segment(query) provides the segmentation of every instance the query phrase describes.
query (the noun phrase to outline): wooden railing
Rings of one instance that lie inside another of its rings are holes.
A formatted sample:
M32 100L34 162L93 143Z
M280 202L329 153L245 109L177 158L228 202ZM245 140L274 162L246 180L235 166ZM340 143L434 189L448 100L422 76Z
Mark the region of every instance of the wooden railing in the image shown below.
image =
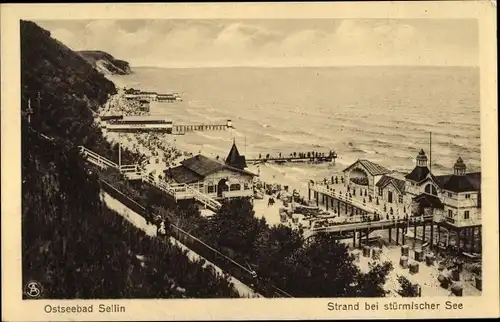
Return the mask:
M318 192L348 203L356 207L364 210L368 212L369 213L373 213L378 212L380 211L376 208L367 204L361 202L355 199L346 197L343 194L332 191L326 188L325 186L316 184L317 185L311 186L311 190L313 191L317 191Z
M96 165L102 169L105 169L110 167L113 168L117 169L119 168L118 164L115 163L88 149L83 146L80 146L80 151L83 155L86 160Z
M80 150L84 158L91 163L95 164L102 169L110 168L114 168L118 170L129 180L141 180L150 184L165 192L172 197L173 197L176 202L183 199L195 199L209 209L216 210L220 209L221 204L212 198L194 188L184 184L169 184L161 180L157 180L152 176L142 171L139 165L119 165L80 145Z
M387 228L403 224L412 224L414 220L419 224L423 222L428 221L433 219L432 215L428 216L424 216L422 221L422 217L416 218L416 217L409 220L404 219L394 220L387 220L373 221L350 223L341 223L333 225L327 227L313 228L308 231L306 235L310 236L319 233L324 233L339 232L360 230L367 229L378 229Z
M215 210L217 210L221 208L221 204L217 201L207 195L200 192L194 188L187 186L188 190L188 191L192 193L195 199L202 203L205 207Z

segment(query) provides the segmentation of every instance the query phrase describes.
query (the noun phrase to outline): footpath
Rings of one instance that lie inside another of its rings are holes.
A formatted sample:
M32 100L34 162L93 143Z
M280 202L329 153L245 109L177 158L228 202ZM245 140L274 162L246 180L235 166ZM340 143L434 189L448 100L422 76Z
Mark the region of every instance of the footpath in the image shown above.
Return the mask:
M103 191L102 195L102 199L109 208L122 216L137 228L142 230L149 236L157 238L161 238L157 234L157 229L156 225L148 223L145 218L135 212L107 193ZM219 274L228 276L231 282L241 297L249 298L262 297L261 295L239 280L232 276L226 273L219 267L202 257L198 254L190 249L179 241L172 237L168 237L168 242L179 247L187 252L187 256L191 261L204 260L204 267L210 266Z

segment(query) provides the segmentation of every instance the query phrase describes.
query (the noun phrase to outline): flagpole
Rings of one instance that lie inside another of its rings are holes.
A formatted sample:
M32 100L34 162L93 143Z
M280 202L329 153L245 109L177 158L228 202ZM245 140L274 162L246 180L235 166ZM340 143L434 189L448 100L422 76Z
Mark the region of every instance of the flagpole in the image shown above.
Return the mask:
M430 137L429 146L429 170L432 174L432 132L430 132L430 134L429 139Z

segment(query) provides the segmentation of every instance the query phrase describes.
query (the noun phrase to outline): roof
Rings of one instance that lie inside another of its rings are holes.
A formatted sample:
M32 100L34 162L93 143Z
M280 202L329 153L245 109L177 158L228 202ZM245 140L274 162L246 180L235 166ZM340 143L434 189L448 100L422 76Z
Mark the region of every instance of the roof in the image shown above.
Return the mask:
M462 192L479 191L481 190L481 172L475 172L473 173L468 173L464 175L447 175L435 176L435 181L440 187L442 189L458 193Z
M391 172L392 171L384 167L367 160L362 159L358 159L357 161L342 171L346 172L358 164L360 164L373 176L381 175L386 174Z
M430 172L429 168L427 166L423 167L416 166L410 173L405 176L406 179L411 180L416 182L420 182L427 178L427 177ZM431 173L431 175L433 178L434 180L434 177Z
M181 165L185 167L199 175L204 176L217 171L224 169L224 164L218 162L202 155L199 154L191 158L185 160L181 162Z
M164 171L167 175L171 173L178 176L180 180L187 180L191 182L197 181L205 177L210 174L221 170L226 169L238 172L246 175L257 176L254 173L225 164L217 160L212 159L199 154L183 161L182 161L180 166ZM175 169L180 167L186 169L184 170ZM178 182L182 182L177 180L174 178Z
M391 183L402 193L404 193L405 189L405 181L391 176L389 175L383 175L379 181L377 182L376 186L382 189Z
M187 184L199 181L199 180L203 179L203 177L199 175L185 167L184 168L183 165L168 169L165 171L166 177L171 178L177 182L180 183L185 183Z
M225 161L226 164L240 169L243 169L247 166L246 163L245 157L240 155L235 143L234 141L231 149Z
M441 209L445 207L444 206L440 199L436 196L425 193L423 193L413 198L413 202L414 201L418 203L420 207L431 208L437 208Z

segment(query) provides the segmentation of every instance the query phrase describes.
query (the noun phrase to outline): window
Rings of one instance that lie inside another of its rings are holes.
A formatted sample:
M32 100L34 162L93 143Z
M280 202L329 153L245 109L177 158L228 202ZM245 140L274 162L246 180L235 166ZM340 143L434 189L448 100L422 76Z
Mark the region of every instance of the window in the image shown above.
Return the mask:
M464 219L467 219L465 220L469 219L469 215L470 215L469 211L464 211Z
M448 217L451 218L453 217L453 213L452 210L448 210Z
M465 199L470 199L471 195L469 194L465 194Z
M231 184L230 187L230 191L236 191L241 190L241 185L239 184Z
M398 202L401 203L403 203L403 196L401 193L398 198Z
M380 187L378 190L378 192L379 196L383 196L383 191Z
M210 186L207 186L207 192L210 193L215 193L216 191L216 186L212 185L208 185Z
M433 187L435 186L429 183L425 187L425 192L429 194L436 195L437 195L437 191L435 187Z

